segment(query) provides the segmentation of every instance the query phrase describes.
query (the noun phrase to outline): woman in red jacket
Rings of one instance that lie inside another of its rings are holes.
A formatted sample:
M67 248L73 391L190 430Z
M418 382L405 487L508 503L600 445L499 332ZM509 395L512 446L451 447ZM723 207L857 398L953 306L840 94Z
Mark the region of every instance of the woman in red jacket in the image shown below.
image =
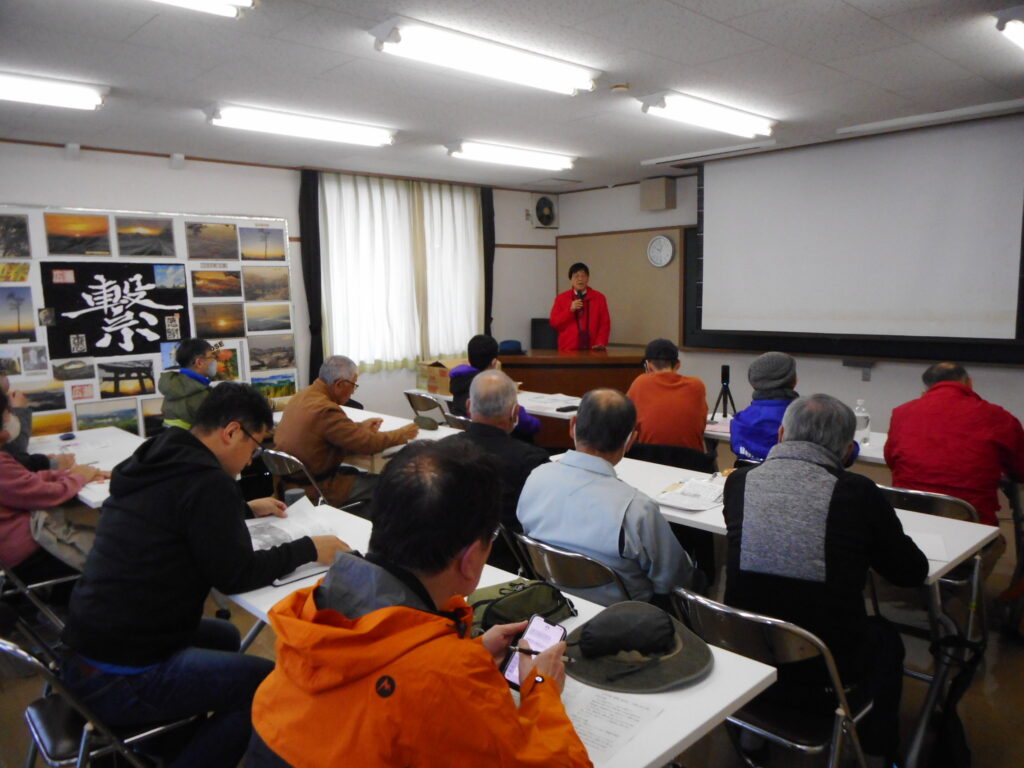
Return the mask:
M43 470L34 472L27 469L8 453L0 451L0 560L27 584L73 574L75 570L40 547L31 534L31 514L33 510L50 508L73 499L85 484L93 480L104 479L110 475L87 465L75 465L67 470ZM8 410L8 396L0 390L0 415ZM0 445L7 442L10 433L0 429Z
M594 289L589 289L589 270L586 264L579 262L569 267L568 276L571 282L570 289L556 296L550 314L550 325L558 331L558 350L563 351L586 350L602 350L606 348L609 340L611 326L606 297Z

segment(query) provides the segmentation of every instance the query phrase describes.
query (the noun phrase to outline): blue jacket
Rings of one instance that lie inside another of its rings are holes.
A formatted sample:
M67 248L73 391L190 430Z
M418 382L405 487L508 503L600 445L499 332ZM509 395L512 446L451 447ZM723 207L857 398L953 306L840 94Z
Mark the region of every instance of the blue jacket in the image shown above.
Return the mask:
M731 448L738 458L763 461L772 447L778 442L778 430L787 407L793 400L789 398L753 400L749 406L735 415L731 421L730 430Z

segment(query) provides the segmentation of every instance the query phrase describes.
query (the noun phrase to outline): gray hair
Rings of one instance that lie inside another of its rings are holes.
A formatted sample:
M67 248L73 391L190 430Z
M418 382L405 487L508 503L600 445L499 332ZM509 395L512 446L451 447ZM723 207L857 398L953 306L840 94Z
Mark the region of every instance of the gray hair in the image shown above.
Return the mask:
M619 391L607 387L588 391L582 399L576 417L575 437L578 444L603 453L608 453L622 448L636 424L636 408L632 401Z
M469 394L472 415L490 419L499 418L509 414L512 408L517 402L517 388L514 381L506 374L499 370L488 370L479 373L472 379Z
M333 355L324 361L319 370L318 378L330 386L340 379L352 380L357 373L358 367L350 358L340 355Z
M783 441L805 441L817 444L827 449L841 461L847 447L854 438L856 423L854 414L850 407L833 396L819 393L793 400L785 411L782 423L784 432Z

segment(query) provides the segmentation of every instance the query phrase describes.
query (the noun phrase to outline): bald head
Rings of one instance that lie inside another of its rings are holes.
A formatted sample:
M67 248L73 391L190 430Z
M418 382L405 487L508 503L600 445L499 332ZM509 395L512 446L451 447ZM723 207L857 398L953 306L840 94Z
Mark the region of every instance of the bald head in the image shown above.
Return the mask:
M934 364L927 369L922 376L922 381L928 389L937 383L951 381L970 385L970 379L966 370L960 365L954 362L945 361Z
M510 432L515 423L515 413L518 409L516 384L506 374L499 370L487 370L476 375L472 380L469 393L468 410L473 421L498 427Z
M633 402L618 390L604 388L589 391L583 398L575 418L575 438L577 449L586 452L602 454L613 453L622 449L636 425L636 410Z

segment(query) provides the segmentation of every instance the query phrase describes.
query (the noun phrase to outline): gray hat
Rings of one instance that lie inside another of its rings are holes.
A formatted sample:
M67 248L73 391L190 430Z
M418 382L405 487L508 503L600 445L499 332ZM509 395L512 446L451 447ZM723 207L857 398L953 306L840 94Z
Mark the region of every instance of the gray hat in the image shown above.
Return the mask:
M780 352L773 351L762 354L753 361L748 370L748 379L754 390L765 390L792 387L796 374L796 364L794 358L787 354Z
M651 693L673 689L702 679L712 669L714 658L706 643L668 613L648 603L627 600L610 606L589 621L573 630L567 638L567 654L572 660L566 667L567 674L580 681L602 689L631 693Z

